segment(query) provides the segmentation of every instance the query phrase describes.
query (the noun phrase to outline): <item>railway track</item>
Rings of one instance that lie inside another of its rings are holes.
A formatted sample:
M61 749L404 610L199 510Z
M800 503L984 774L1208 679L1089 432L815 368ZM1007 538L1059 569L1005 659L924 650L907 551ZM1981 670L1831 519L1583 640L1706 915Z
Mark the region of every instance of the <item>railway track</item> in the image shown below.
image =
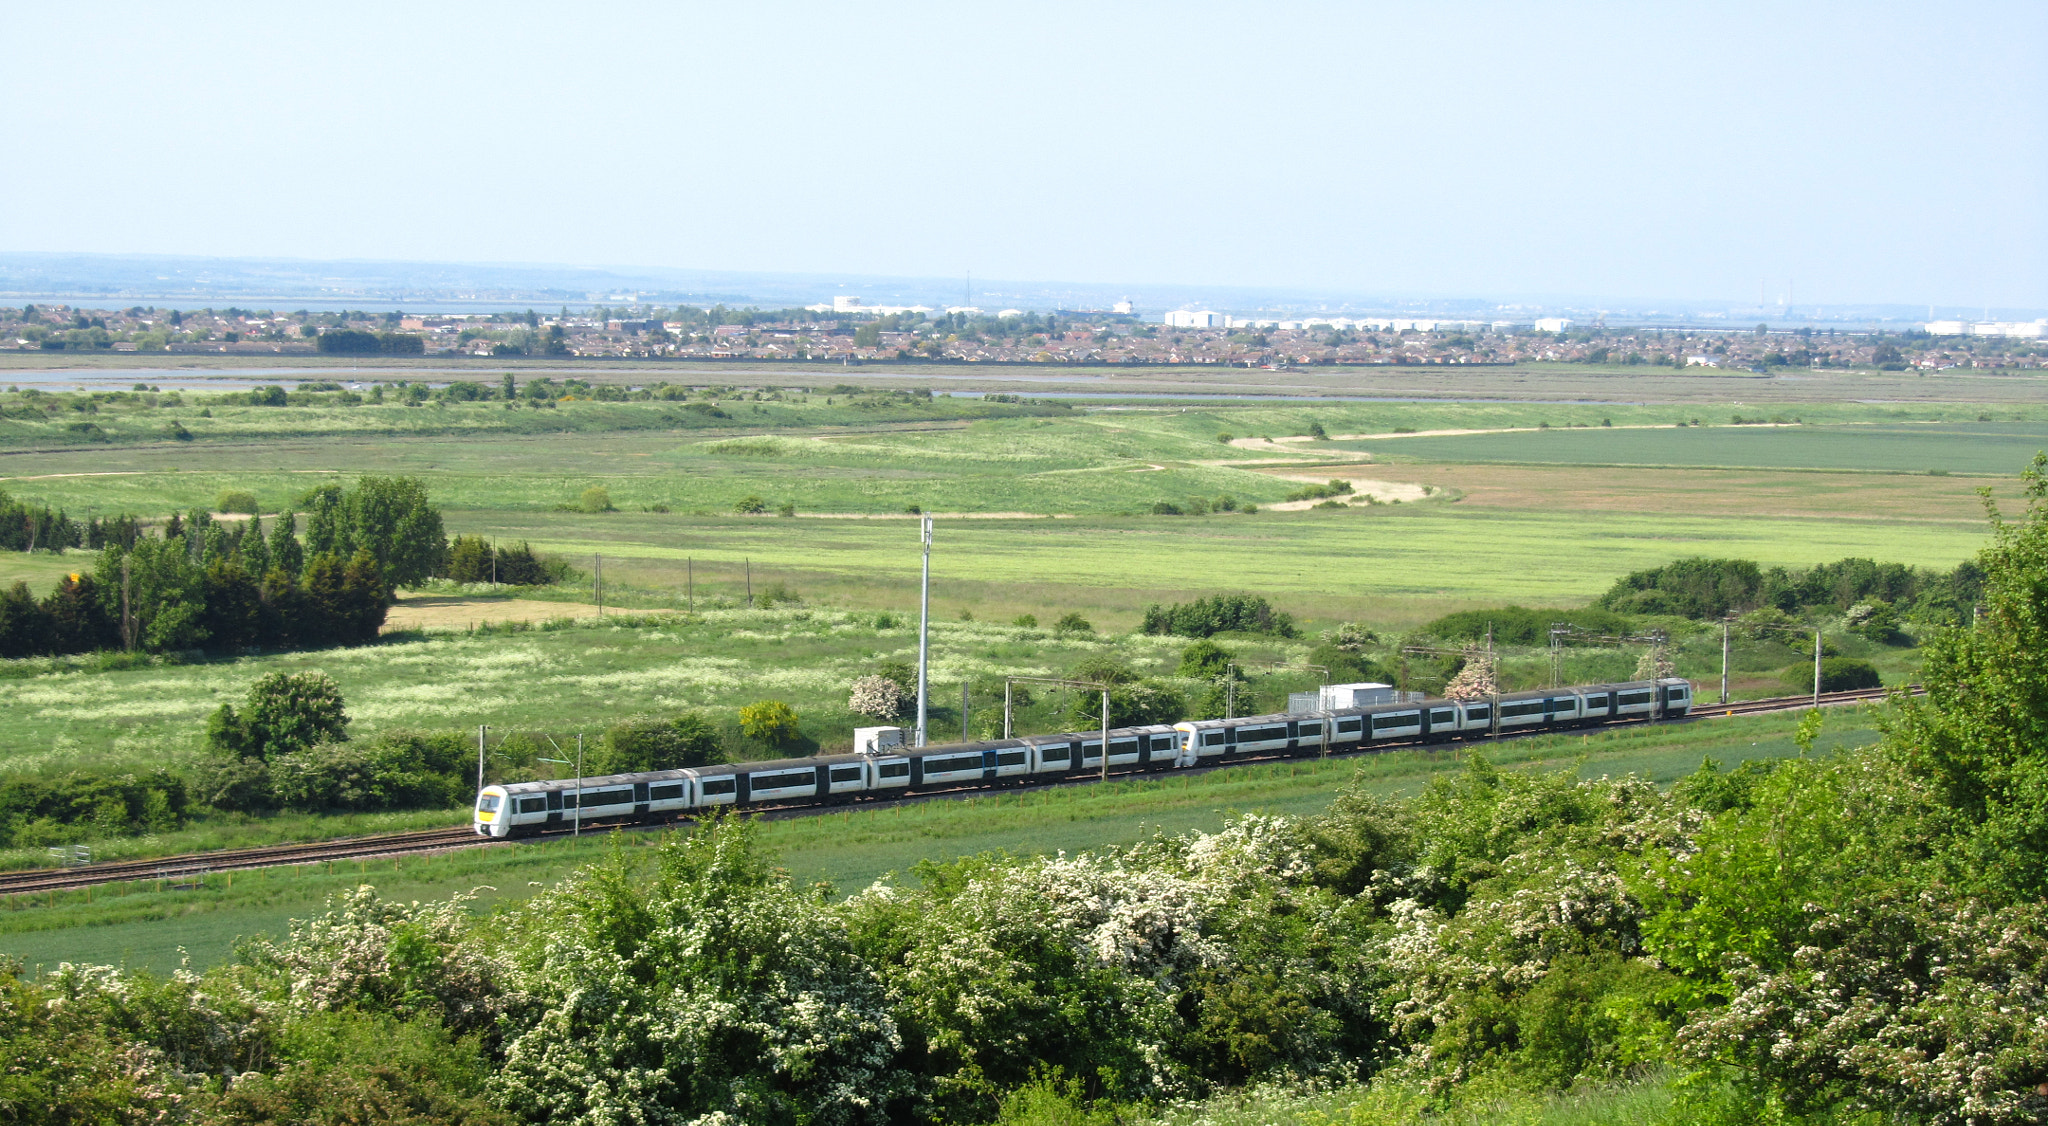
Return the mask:
M110 883L162 881L172 884L232 871L375 858L514 843L478 836L469 824L456 827L317 842L179 855L145 860L111 862L61 868L43 868L0 872L0 897L70 890ZM1695 705L1691 719L1709 719L1811 708L1814 698L1803 695L1725 704ZM1820 694L1821 707L1883 700L1889 689L1861 689ZM875 803L876 808L987 792L977 787L955 791L944 791ZM763 812L775 820L843 810L840 806L772 808ZM1195 769L1196 774L1228 769L1233 763ZM1092 777L1066 780L1059 784L1084 785L1095 781ZM564 831L526 840L549 840L569 835ZM1344 758L1376 752L1376 748L1342 753ZM1282 761L1264 757L1244 763ZM1907 690L1916 695L1922 691L1916 684ZM593 826L593 831L608 830L612 826Z
M159 880L175 883L231 871L420 853L491 842L477 835L469 825L464 826L312 843L216 851L133 861L111 862L63 868L43 868L0 873L0 896L66 890L114 882L143 882Z
M1727 704L1694 704L1692 715L1701 718L1715 718L1805 709L1814 706L1815 699L1811 694L1805 695L1738 702ZM1895 689L1878 688L1874 689L1858 689L1821 693L1818 698L1819 706L1824 707L1855 703L1881 701L1892 693ZM1918 685L1911 685L1906 688L1908 695L1922 695L1925 690Z

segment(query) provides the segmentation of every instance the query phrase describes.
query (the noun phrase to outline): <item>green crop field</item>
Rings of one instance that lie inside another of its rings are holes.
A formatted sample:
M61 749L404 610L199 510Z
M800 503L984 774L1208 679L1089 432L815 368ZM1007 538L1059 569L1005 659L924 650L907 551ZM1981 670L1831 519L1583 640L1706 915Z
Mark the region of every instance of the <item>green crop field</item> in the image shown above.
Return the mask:
M768 823L765 833L794 877L828 882L843 895L893 873L902 879L917 862L1002 849L1025 855L1132 844L1158 833L1214 829L1235 812L1312 814L1324 808L1337 788L1356 776L1372 791L1391 797L1414 793L1434 775L1459 767L1464 755L1455 748L1247 767L1204 773L923 803L909 808L852 811ZM60 961L122 963L169 971L188 955L196 969L229 957L238 935L282 932L288 919L317 912L324 897L366 881L394 899L427 899L474 892L481 908L523 897L615 846L602 837L423 857L214 875L201 891L160 890L151 882L0 902L0 952L47 968ZM1710 756L1729 768L1743 760L1796 754L1790 735L1797 717L1787 714L1512 740L1488 748L1489 758L1528 769L1575 769L1584 777L1636 773L1668 784ZM1867 743L1873 736L1869 709L1831 711L1817 750ZM623 835L628 848L653 842L652 834Z
M954 521L942 524L934 552L935 593L950 613L1017 589L1045 591L1047 602L1074 600L1131 614L1145 601L1180 592L1252 589L1319 621L1354 617L1375 602L1397 622L1414 618L1391 603L1419 599L1422 607L1513 599L1545 604L1584 603L1628 571L1695 554L1740 556L1779 565L1803 565L1855 555L1948 568L1978 549L1984 537L1981 513L1970 503L1947 524L1665 513L1520 510L1428 502L1413 505L1195 518ZM454 512L450 525L584 558L595 551L618 559L617 578L681 593L683 560L694 559L729 583L742 560L751 559L757 575L787 576L802 589L840 581L905 592L916 577L916 533L910 521L711 518L617 514L596 520L580 515Z
M1374 443L1336 443L1347 448L1369 449L1379 457L1449 462L1504 462L1551 464L1838 469L1893 473L1938 471L2011 477L2048 444L2048 424L1946 422L1899 425L1714 426L1654 429L1558 429L1482 435L1405 438Z

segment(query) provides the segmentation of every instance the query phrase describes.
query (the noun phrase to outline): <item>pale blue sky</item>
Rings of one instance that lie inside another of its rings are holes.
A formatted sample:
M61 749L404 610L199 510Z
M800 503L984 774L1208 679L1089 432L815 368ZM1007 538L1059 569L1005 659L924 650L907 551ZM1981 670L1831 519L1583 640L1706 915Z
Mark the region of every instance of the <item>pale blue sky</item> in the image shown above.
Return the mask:
M593 263L725 269L1298 287L1438 296L1570 295L1743 300L1793 281L1797 301L2048 305L2048 4L2010 3L1065 5L751 4L10 4L0 98L9 109L0 162L0 250Z

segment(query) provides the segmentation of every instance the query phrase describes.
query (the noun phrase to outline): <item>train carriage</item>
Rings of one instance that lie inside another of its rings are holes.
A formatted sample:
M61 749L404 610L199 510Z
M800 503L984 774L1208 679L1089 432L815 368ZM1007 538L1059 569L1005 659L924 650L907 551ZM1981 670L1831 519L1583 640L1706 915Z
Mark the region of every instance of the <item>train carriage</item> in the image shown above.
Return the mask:
M700 767L635 774L487 786L479 792L473 816L477 833L502 838L565 828L655 822L711 809L816 805L906 794L1024 784L1092 775L1103 770L1103 736L1099 731L1070 733L911 749L895 745L862 753ZM1683 717L1692 709L1692 686L1678 677L1653 680L1517 692L1477 701L1423 700L1291 715L1263 715L1116 729L1108 732L1108 771L1114 773L1177 769L1241 758L1319 755L1393 745Z

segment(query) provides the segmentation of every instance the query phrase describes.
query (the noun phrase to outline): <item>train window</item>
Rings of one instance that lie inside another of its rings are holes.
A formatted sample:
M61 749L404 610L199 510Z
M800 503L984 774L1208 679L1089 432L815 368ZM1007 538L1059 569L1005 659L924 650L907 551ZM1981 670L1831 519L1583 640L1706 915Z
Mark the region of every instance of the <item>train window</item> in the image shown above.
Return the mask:
M1227 733L1220 730L1204 732L1202 739L1202 745L1206 747L1215 747L1224 745Z
M1129 740L1114 740L1110 743L1112 756L1137 753L1139 746L1137 739Z
M925 759L925 772L927 776L938 773L947 773L971 770L979 770L983 768L981 755L977 754L971 755L958 755L945 758Z
M1451 709L1440 709L1431 711L1430 719L1431 725L1450 724L1455 721L1455 711Z
M1277 726L1243 731L1239 733L1239 742L1254 742L1283 739L1287 738L1287 729L1283 726Z
M1027 760L1027 752L1020 750L999 752L997 758L999 766L1015 766L1024 765Z
M755 791L789 788L799 786L816 786L816 777L814 769L773 774L756 774L751 777L750 788Z
M907 777L910 771L910 764L906 761L879 764L878 775L882 778L900 778Z
M830 782L837 783L857 782L862 780L863 768L857 764L847 766L835 766L830 769Z
M684 788L683 784L656 785L650 789L650 800L657 801L676 800L682 798Z
M1041 759L1046 762L1066 762L1070 760L1071 754L1070 744L1057 746L1041 748Z
M1543 714L1544 708L1544 702L1540 700L1501 705L1500 714L1502 718L1518 717Z
M545 810L547 803L545 797L520 798L517 803L517 812L523 814L541 812Z
M500 808L501 800L498 795L485 795L479 799L477 809L482 812L495 812Z
M705 779L700 784L700 792L707 797L712 796L732 794L736 792L736 779L730 776L717 778Z
M1339 733L1359 733L1363 728L1363 719L1345 719L1338 722L1336 729Z
M1375 727L1381 729L1387 729L1420 726L1420 712L1410 713L1384 714L1375 717Z
M1632 691L1619 693L1619 703L1624 706L1648 704L1652 699L1652 693L1648 691Z
M1577 711L1578 705L1576 699L1561 699L1553 701L1553 712L1560 714Z
M1299 726L1300 737L1309 738L1319 737L1321 732L1321 721L1304 721Z
M1491 715L1490 705L1468 705L1466 709L1466 719L1476 721L1489 719Z
M1670 698L1674 700L1684 699L1690 691L1686 687L1674 686L1670 691Z
M634 794L631 788L603 791L586 791L582 797L582 808L588 808L611 805L634 804Z

